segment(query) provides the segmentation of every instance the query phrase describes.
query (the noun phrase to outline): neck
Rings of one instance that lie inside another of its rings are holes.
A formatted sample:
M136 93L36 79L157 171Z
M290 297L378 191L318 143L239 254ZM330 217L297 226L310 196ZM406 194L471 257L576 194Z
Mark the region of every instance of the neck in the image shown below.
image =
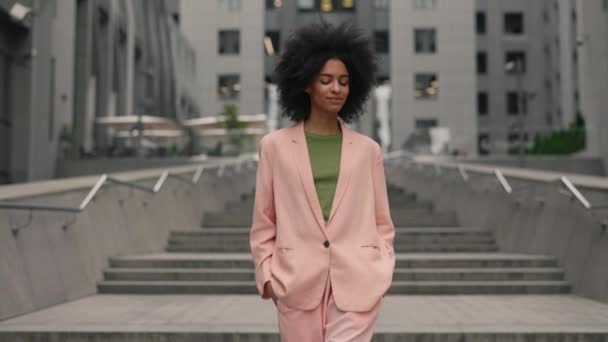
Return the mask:
M308 117L304 122L304 130L311 133L318 134L333 135L338 134L341 130L340 125L337 118L337 114L325 113L321 113L313 109Z

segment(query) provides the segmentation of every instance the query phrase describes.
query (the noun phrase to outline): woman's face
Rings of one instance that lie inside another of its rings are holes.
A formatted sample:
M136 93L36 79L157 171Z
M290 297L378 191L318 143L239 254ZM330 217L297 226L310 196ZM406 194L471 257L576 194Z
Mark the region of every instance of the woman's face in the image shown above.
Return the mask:
M313 110L329 113L336 114L341 110L349 94L349 76L347 68L341 60L337 59L329 59L319 73L313 79L305 91L310 95L311 102L311 106Z

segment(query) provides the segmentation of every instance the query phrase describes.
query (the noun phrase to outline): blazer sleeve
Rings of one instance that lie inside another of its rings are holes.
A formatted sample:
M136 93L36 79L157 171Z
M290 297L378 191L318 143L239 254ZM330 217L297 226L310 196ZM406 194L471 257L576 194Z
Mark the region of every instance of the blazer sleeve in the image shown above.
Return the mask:
M390 253L394 254L393 244L395 236L395 228L391 218L388 197L384 166L383 155L380 147L376 142L374 145L374 165L373 169L374 187L375 211L375 216L377 228L380 236L383 240L387 249Z
M276 234L276 219L273 189L273 176L270 146L264 136L260 141L258 151L258 166L257 171L252 224L250 232L250 244L255 270L256 286L262 298L267 299L271 298L264 290L265 283L271 279L270 262L275 248Z

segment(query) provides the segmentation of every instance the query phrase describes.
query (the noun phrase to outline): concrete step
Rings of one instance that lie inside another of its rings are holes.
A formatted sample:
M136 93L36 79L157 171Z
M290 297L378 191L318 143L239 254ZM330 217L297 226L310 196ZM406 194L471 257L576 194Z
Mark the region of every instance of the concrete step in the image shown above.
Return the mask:
M397 253L422 253L435 252L439 253L466 252L494 252L498 251L498 247L494 244L490 243L484 244L476 243L478 244L398 244L393 247ZM195 243L191 244L185 243L179 244L171 243L166 246L165 251L175 253L245 253L250 251L249 245L244 243L240 244L236 243L224 245L212 242L206 243Z
M395 225L400 226L418 227L425 226L434 226L438 227L447 226L458 226L458 220L455 212L421 212L417 210L412 211L405 209L400 210L391 211L391 217ZM231 227L238 226L250 226L252 223L252 215L248 213L229 211L231 212L206 212L203 222L203 226Z
M485 269L465 268L447 268L443 269L431 268L396 268L394 274L394 280L409 281L516 281L530 280L535 281L564 280L563 270L559 268L514 268L510 269L492 268ZM109 268L104 271L104 280L117 281L148 281L152 280L183 281L254 281L254 269L206 268L193 269L189 268L160 268L156 269L142 268Z
M434 295L450 295L457 294L461 295L472 294L561 294L571 292L571 287L569 283L565 281L414 281L394 281L388 292L389 294Z
M389 204L391 211L396 211L405 209L408 210L420 210L421 213L425 213L432 212L433 206L432 202L428 201L416 201L406 198L398 197L400 198L389 198ZM230 202L226 203L223 211L219 212L207 212L210 213L214 213L211 215L234 215L241 216L245 215L250 216L253 212L254 203L252 200L247 202Z
M521 294L549 294L566 293L570 291L570 284L565 281L395 281L387 293L391 294ZM98 282L99 293L130 294L243 294L258 294L254 281L107 281Z
M206 226L206 227L189 230L175 230L171 231L169 237L172 238L177 237L181 238L200 237L236 237L249 238L251 226L221 227L223 226ZM423 234L430 233L442 235L460 235L462 234L480 236L493 236L493 231L471 227L448 227L435 227L431 226L425 227L400 227L398 226L395 228L396 232L396 236L415 234Z
M508 254L504 253L452 253L448 254L442 253L396 253L396 268L520 268L557 267L557 261L554 257L541 255ZM250 253L158 253L154 254L113 257L108 260L111 268L217 268L251 269L253 265Z
M397 245L410 244L415 245L434 244L448 245L457 244L494 244L496 240L491 236L460 235L450 236L446 236L431 234L427 235L396 235L393 245ZM230 236L203 236L201 237L173 237L168 240L168 245L202 245L215 244L225 246L232 244L242 244L249 245L250 241L248 237Z
M143 268L111 268L104 270L104 280L117 281L159 281L163 280L168 281L255 281L255 273L252 266L252 269L210 268L200 268L196 269L188 268L159 268L155 269Z
M0 342L188 342L200 341L213 342L280 342L276 308L270 300L262 301L257 294L248 296L236 295L211 296L203 295L169 295L149 296L137 295L94 295L0 322ZM482 341L505 342L539 341L548 342L608 342L608 308L606 304L567 294L569 295L475 295L433 296L389 295L384 298L372 341L377 342L478 342Z

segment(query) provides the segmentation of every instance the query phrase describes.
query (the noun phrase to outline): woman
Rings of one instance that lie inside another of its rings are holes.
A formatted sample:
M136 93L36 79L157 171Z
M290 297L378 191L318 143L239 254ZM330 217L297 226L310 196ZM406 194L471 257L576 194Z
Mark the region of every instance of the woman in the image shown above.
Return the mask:
M259 143L259 158L250 242L254 262L257 288L263 299L272 298L278 310L279 328L283 341L306 342L333 341L370 341L383 297L391 284L395 261L393 246L395 230L390 216L381 148L375 141L350 129L345 125L360 115L373 84L375 63L368 39L351 26L343 25L337 27L314 25L297 30L290 38L275 71L283 114L296 122L293 126L272 132L264 136Z

